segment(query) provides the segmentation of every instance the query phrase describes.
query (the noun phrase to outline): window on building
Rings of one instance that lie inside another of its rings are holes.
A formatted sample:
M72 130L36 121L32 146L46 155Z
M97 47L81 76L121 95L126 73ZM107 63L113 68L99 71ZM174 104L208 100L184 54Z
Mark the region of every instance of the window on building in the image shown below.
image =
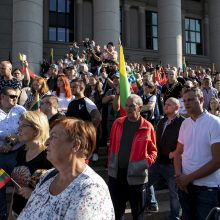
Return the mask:
M187 18L185 18L185 33L186 49L186 53L189 54L198 55L202 55L202 49L201 32L201 20L197 19Z
M74 31L73 18L73 1L69 0L50 0L49 3L49 24L48 37L50 41L68 42L74 40L74 34L73 29Z
M156 12L148 11L146 13L146 48L149 49L154 50L158 50L158 23L157 14Z

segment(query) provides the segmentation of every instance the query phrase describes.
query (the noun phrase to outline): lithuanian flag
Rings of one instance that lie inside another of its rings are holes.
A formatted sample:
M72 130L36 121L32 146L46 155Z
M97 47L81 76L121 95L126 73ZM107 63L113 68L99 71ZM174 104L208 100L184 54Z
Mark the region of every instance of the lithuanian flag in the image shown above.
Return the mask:
M186 65L185 56L183 56L182 65L183 72L186 72Z
M50 64L53 64L54 62L54 52L53 48L51 48L50 53Z
M22 74L25 74L25 67L23 65L23 56L25 56L25 57L27 56L21 53L19 53L19 59L21 67L20 70ZM34 79L35 78L35 74L28 68L28 71L31 78Z
M40 105L40 99L39 94L40 93L36 92L33 99L29 109L31 111L39 111Z
M10 179L11 179L9 175L1 168L0 169L0 189L5 186Z
M119 63L120 81L120 117L121 117L126 115L125 110L125 106L127 98L130 96L130 85L128 79L126 70L124 57L123 48L121 44L119 44Z

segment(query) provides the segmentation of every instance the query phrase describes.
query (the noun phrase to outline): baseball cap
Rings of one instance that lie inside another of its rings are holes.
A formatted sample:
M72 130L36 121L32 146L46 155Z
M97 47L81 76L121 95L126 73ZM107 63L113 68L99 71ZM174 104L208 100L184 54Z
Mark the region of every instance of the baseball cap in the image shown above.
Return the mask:
M120 78L120 75L118 71L112 75L112 79L113 77Z
M211 80L211 77L207 75L205 75L203 79L205 80L206 79Z
M56 64L52 64L51 63L50 68L58 70L58 66Z

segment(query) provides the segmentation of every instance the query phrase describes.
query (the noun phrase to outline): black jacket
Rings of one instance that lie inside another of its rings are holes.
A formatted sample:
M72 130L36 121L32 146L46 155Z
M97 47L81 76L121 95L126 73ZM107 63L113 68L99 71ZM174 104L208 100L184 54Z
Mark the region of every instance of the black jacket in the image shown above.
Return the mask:
M158 122L156 133L156 140L158 151L158 155L157 162L164 164L171 163L171 161L169 158L169 153L175 150L177 144L180 127L183 121L184 121L184 117L177 115L175 119L168 125L167 126L163 134L163 131L164 127L167 120L167 118L166 117L162 119Z

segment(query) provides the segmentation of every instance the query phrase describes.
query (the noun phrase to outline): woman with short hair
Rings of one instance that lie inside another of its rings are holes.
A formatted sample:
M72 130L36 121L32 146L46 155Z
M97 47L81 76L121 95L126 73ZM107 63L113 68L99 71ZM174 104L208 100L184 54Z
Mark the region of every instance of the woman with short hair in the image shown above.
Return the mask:
M107 220L111 220L115 219L113 206L107 186L103 179L97 174L85 163L85 159L90 157L95 147L96 137L96 131L92 123L76 119L65 118L56 121L50 132L50 136L46 143L47 147L47 159L53 164L57 171L58 172L51 171L45 174L40 183L32 194L26 206L18 218L23 220L30 219L34 220L43 219L53 219L68 220L72 219L89 220L99 220L103 219Z

